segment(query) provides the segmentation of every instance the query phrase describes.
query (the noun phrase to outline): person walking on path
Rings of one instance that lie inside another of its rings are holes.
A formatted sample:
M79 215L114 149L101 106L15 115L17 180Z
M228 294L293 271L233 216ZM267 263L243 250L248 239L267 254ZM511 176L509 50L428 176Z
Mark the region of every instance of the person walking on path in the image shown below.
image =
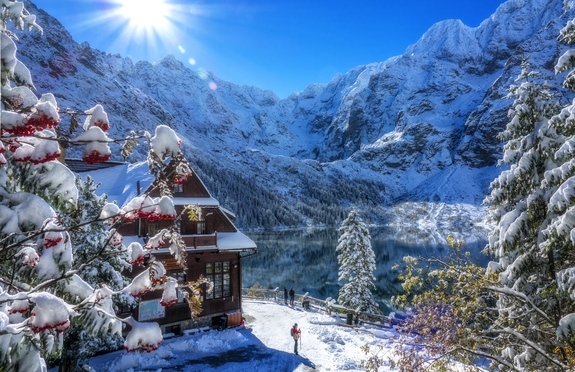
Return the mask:
M287 306L288 303L288 292L287 287L284 287L284 301Z
M294 323L293 327L291 329L291 335L294 340L294 352L296 355L300 355L298 353L298 342L300 338L301 334L301 331L298 326L297 323Z
M295 292L292 286L289 292L290 300L290 305L293 306L294 304Z

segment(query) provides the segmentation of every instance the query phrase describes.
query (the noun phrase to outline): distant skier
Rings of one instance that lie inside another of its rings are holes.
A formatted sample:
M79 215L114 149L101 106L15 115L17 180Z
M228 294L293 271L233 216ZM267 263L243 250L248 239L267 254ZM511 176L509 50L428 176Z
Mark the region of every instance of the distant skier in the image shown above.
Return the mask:
M284 301L287 306L288 303L288 292L287 287L284 287Z
M290 300L290 305L293 306L294 304L295 295L295 291L294 290L292 286L289 292Z
M294 352L297 356L298 354L298 340L299 340L301 335L301 331L298 326L296 322L291 329L290 334L291 332L291 335L294 340Z

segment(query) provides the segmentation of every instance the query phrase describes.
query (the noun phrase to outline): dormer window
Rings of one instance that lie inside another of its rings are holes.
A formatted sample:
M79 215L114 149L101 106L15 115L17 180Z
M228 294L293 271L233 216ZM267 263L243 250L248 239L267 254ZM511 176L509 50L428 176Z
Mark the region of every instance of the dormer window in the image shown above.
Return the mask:
M184 189L183 184L174 183L174 193L183 193L184 191Z

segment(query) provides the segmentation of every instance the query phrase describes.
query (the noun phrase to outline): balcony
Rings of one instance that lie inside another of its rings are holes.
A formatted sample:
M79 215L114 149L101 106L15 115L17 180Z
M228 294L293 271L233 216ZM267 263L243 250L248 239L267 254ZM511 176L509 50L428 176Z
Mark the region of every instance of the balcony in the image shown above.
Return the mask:
M213 247L217 247L217 232L212 234L187 235L182 235L182 238L185 243L186 247L191 248L197 248L209 246Z

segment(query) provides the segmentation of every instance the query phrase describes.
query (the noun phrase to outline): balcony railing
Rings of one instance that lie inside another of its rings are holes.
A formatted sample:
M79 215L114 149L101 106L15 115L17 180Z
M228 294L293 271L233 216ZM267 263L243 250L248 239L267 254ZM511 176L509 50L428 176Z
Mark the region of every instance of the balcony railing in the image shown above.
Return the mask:
M182 235L182 239L183 239L187 247L203 247L210 246L217 247L217 232L212 234L208 234L186 235Z

